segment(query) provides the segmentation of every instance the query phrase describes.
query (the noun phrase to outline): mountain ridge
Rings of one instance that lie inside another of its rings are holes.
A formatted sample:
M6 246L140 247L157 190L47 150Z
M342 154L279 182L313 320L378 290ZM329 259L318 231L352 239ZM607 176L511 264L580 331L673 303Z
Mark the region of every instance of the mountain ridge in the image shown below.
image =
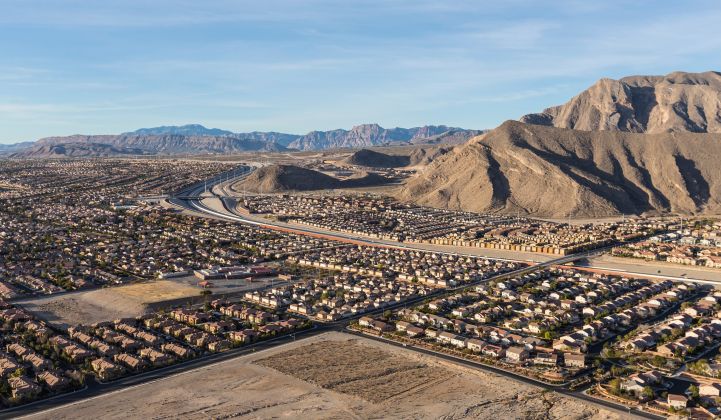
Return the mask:
M619 79L602 78L564 104L548 108L539 113L528 114L521 117L520 121L525 123L588 131L618 131L640 133L684 132L711 133L721 133L721 73L714 71L699 73L692 73L676 71L663 76L630 76Z

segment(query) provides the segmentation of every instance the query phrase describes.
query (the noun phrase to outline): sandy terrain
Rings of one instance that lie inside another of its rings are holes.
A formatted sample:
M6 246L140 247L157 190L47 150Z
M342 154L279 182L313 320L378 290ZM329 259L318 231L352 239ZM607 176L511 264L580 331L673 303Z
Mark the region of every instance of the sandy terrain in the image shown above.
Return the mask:
M329 333L262 352L191 371L168 378L30 416L34 419L96 418L100 412L104 418L230 418L441 418L445 419L478 418L530 419L539 418L568 419L595 419L618 418L615 414L497 376L466 369L384 344L339 333ZM302 380L263 365L271 365L307 379Z
M183 283L167 280L159 280L144 283L45 297L24 300L17 303L49 322L62 327L78 324L89 324L124 317L133 317L148 312L150 304L192 296L198 296L200 289Z

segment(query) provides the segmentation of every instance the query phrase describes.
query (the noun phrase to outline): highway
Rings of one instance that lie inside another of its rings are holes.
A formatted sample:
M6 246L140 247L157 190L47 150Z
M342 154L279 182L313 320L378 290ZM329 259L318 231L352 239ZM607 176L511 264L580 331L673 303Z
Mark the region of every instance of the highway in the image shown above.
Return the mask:
M353 244L401 249L471 257L483 257L474 253L454 252L431 249L420 244L410 244L386 240L380 240L347 233L317 229L303 226L292 226L279 222L268 220L261 221L238 213L229 201L238 199L228 192L229 185L245 178L253 171L247 165L232 171L222 173L204 182L197 183L173 194L167 201L173 205L201 216L230 221L273 230L317 237ZM539 263L534 261L508 258L488 257L494 260L512 262L536 264L540 267L563 264L603 253L612 247L608 246L587 252L565 256ZM214 198L219 200L223 206L222 211L211 208L203 203L203 198Z

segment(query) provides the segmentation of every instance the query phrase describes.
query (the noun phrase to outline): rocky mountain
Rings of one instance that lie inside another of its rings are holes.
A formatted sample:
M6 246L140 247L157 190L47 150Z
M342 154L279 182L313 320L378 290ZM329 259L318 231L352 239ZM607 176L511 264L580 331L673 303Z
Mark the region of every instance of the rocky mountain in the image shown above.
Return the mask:
M146 154L142 149L120 148L106 144L90 143L59 143L57 144L42 144L27 148L11 155L12 158L76 158L99 157L108 157L128 155L141 155Z
M173 135L196 136L217 136L230 135L234 134L233 132L216 128L207 128L199 124L188 124L181 126L162 126L150 128L142 128L132 132L122 133L126 135L140 135L144 136L155 135Z
M410 162L409 156L397 155L390 155L367 149L362 149L355 152L343 161L346 163L352 165L367 167L373 167L390 168L407 166Z
M682 132L713 133L721 133L721 73L717 72L691 73L676 72L663 76L638 76L626 77L619 80L601 79L592 86L571 99L566 104L546 109L541 113L525 115L520 120L526 123L589 131L604 130L643 133Z
M617 131L582 131L507 121L498 128L465 144L438 158L406 183L399 195L401 199L431 206L484 212L517 213L543 217L598 217L622 214L665 212L688 214L717 214L721 212L721 172L718 161L721 151L721 135L691 133L678 131L653 134L640 134Z
M271 165L256 170L243 180L233 185L233 189L237 191L243 191L267 193L276 192L317 190L347 188L353 188L380 185L390 181L386 178L375 173L365 174L352 178L341 180L317 171L292 165Z
M427 126L411 128L398 128L386 129L376 124L362 124L354 127L350 130L339 129L328 131L314 131L307 134L290 143L287 147L300 150L317 150L343 148L360 148L383 145L398 144L408 144L425 139L437 137L445 133L454 133L452 139L457 140L457 138L462 137L464 132L468 131L466 139L473 136L473 130L466 130L444 126Z
M53 145L69 143L104 144L119 148L125 148L138 149L146 153L163 154L183 154L214 153L221 154L252 151L282 151L286 148L274 142L252 139L240 138L233 136L195 136L170 134L162 135L145 135L124 134L120 135L76 135L65 137L51 137L38 140L35 145Z

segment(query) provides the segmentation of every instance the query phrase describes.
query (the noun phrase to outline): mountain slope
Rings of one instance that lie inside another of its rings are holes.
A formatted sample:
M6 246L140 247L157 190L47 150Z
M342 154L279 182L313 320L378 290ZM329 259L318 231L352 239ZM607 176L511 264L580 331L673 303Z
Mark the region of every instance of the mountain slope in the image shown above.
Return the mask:
M400 193L398 198L426 205L474 211L487 211L513 214L520 213L544 217L592 217L660 211L688 214L721 214L721 171L718 167L718 158L721 154L721 136L713 134L665 133L647 135L607 131L591 132L540 126L508 121L498 128L438 158L423 171L409 180Z
M643 133L682 132L696 132L721 133L721 73L715 72L695 73L675 72L665 76L636 76L626 77L619 80L602 79L563 105L549 108L540 113L523 116L520 120L526 123L589 131L604 130Z

